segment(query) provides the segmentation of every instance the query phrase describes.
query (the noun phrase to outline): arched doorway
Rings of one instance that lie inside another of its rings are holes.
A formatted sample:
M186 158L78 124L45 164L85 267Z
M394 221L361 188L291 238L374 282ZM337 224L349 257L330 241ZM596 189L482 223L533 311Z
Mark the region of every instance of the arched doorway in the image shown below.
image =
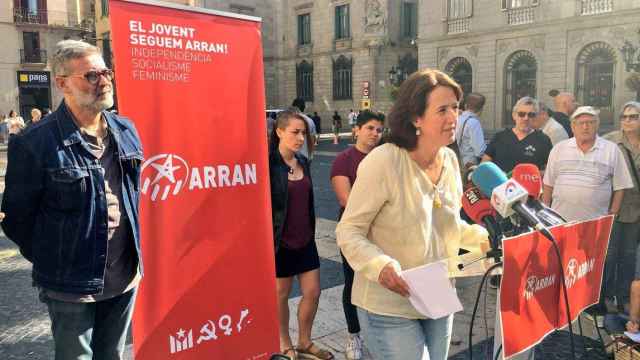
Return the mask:
M445 68L445 72L449 74L461 87L465 95L473 91L473 77L471 64L463 57L455 57L448 62Z
M512 124L512 116L511 118L512 109L517 100L525 96L537 97L537 62L533 54L525 50L521 50L512 54L507 60L505 66L505 79L504 90L505 88L504 105L503 126L508 126Z
M576 83L576 100L583 105L589 105L600 109L600 117L602 123L612 123L614 118L613 113L613 99L615 64L616 60L614 51L609 45L603 42L595 42L584 47L577 56Z

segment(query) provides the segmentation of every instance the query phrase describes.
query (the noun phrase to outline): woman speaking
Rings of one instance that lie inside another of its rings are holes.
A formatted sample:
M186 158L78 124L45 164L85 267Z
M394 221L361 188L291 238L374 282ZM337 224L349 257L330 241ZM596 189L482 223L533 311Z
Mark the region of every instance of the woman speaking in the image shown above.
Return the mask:
M367 347L376 359L393 360L446 360L448 352L453 320L452 315L437 319L428 319L413 307L408 298L410 288L400 276L401 271L456 256L460 248L479 252L481 247L488 247L487 233L481 226L467 224L460 219L462 188L459 166L454 152L446 146L454 141L461 89L450 77L440 71L427 69L412 74L400 87L398 97L388 116L388 123L391 131L389 142L373 150L360 164L356 181L349 196L346 208L336 231L338 244L355 273L351 302L358 307L358 316Z

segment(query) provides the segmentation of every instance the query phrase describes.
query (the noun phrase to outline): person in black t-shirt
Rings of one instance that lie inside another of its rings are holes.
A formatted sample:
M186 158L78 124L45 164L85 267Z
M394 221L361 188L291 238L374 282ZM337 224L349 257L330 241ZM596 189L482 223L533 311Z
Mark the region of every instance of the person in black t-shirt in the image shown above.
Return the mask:
M574 112L577 107L576 101L574 95L568 92L562 92L554 97L554 105L555 111L552 116L555 120L559 122L567 132L569 138L573 137L573 133L571 128L569 116Z
M539 109L538 102L534 98L528 97L522 97L516 104L513 109L512 116L515 123L515 127L506 129L496 134L486 149L482 161L492 161L506 173L510 172L517 164L524 163L531 163L536 165L539 169L544 170L552 147L552 143L548 136L538 130L534 130L531 125L531 120L535 118Z

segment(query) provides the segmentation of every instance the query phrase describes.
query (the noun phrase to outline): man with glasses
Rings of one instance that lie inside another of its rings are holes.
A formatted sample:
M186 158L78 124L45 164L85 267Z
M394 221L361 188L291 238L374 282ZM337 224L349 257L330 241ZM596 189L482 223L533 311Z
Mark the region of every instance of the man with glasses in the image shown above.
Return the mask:
M141 142L131 121L104 110L113 106L113 72L106 68L99 49L87 43L74 40L58 42L52 61L55 82L65 97L57 110L16 137L9 145L5 193L1 208L6 214L2 227L6 235L18 245L23 256L33 264L33 279L41 300L47 305L52 324L56 359L122 359L126 336L130 322L137 288L142 272L138 217L140 165L143 160Z
M549 153L552 147L549 137L540 131L533 128L532 123L538 114L539 108L538 102L534 98L528 97L523 97L517 101L513 108L512 115L515 124L513 128L508 128L496 134L486 149L482 161L492 161L506 173L511 172L515 166L521 163L531 163L537 165L539 169L543 170L546 166Z
M569 221L586 220L609 214L618 214L623 197L623 189L633 188L633 183L622 153L616 144L602 138L597 135L599 120L598 112L592 106L583 106L576 109L570 119L574 137L560 142L553 149L550 154L543 182L544 191L542 200Z

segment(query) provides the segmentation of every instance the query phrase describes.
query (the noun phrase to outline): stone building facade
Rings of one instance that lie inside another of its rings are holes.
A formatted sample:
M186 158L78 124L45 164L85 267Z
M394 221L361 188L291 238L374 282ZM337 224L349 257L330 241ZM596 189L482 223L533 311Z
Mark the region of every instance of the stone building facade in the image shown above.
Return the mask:
M483 126L491 130L512 125L511 107L520 96L529 95L543 100L548 104L553 104L548 92L553 89L575 93L580 104L597 106L601 110L602 128L616 127L616 115L622 104L636 98L636 93L625 86L625 81L631 73L626 68L621 49L628 39L636 48L639 44L640 2L633 0L573 0L551 1L527 0L426 0L421 2L418 47L420 67L434 67L448 72L465 84L467 88L481 93L488 98L482 117Z
M63 95L56 89L51 70L49 58L57 42L66 38L83 38L89 40L93 38L93 8L91 0L0 0L0 35L4 51L0 52L0 114L8 114L10 110L15 110L28 121L31 117L30 109L34 107L41 109L57 107Z
M349 110L363 108L363 100L368 100L370 106L379 111L387 111L391 105L391 94L402 79L417 69L418 53L415 40L417 36L418 1L374 0L277 0L276 16L275 87L267 87L268 108L281 108L289 106L295 97L300 96L307 100L307 112L317 111L323 119L323 131L330 131L331 114L337 110L344 120Z

